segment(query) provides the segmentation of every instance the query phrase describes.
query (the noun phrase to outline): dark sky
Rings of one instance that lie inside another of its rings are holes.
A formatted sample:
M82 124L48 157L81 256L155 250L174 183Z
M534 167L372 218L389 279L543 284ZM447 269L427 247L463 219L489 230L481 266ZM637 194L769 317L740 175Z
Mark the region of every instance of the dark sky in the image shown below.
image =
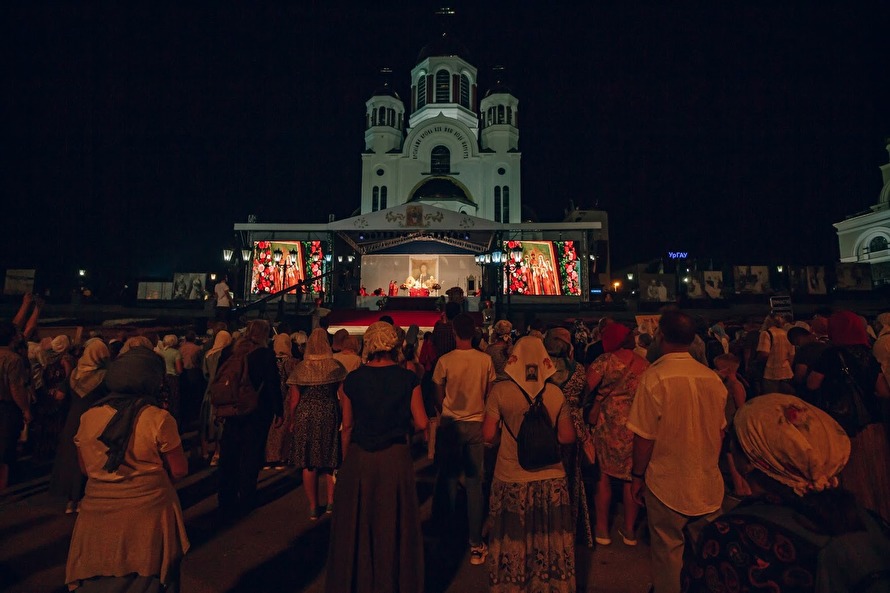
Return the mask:
M315 1L268 3L5 3L0 12L3 33L2 152L2 267L34 267L67 275L80 266L130 277L217 268L221 248L232 239L232 224L255 212L260 221L323 222L329 213L345 218L358 206L365 102L379 82L380 67L393 68L393 84L407 103L409 72L420 49L441 31L430 2L348 3ZM890 131L889 2L814 8L812 2L723 3L691 12L674 7L584 8L516 1L455 4L454 34L469 47L483 90L492 83L491 66L506 65L505 79L520 101L523 201L547 221L559 220L568 202L608 210L612 221L613 265L650 259L672 249L742 264L833 261L838 255L833 223L876 202L881 183L878 167L889 160L883 144Z

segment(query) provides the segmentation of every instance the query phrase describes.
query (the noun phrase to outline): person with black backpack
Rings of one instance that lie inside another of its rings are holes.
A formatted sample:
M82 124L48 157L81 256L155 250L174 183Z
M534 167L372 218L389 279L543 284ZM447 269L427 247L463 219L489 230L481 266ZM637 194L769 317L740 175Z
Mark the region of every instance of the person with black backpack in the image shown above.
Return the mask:
M555 593L574 593L576 586L574 557L575 519L559 445L575 443L576 433L566 400L559 386L546 381L557 371L542 342L536 337L524 337L517 341L504 370L511 380L494 383L486 405L482 431L484 442L492 444L501 436L490 496L489 567L490 592L536 591L545 590Z
M871 354L864 320L850 311L835 311L828 320L830 345L813 365L806 384L813 394L813 403L830 414L840 425L851 439L852 447L850 459L841 476L842 486L854 493L859 503L890 521L890 444L885 425L882 421L878 396L885 398L890 397L890 391L879 364Z
M220 518L223 522L233 520L250 512L255 504L257 479L263 463L265 446L269 430L274 418L277 423L283 422L283 402L276 359L273 351L268 346L271 325L265 320L258 319L250 322L230 352L224 351L214 380L208 388L217 418L225 423L220 449L218 498Z

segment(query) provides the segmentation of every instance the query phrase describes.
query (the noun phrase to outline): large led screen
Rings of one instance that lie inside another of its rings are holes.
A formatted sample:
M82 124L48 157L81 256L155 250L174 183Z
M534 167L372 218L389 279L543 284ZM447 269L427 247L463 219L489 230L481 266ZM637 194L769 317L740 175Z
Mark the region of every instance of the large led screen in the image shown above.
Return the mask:
M507 260L504 269L506 281L504 288L505 293L521 295L540 295L544 296L559 295L581 296L580 285L582 266L578 259L574 241L508 241L503 244Z
M323 284L320 278L324 268L324 257L321 241L259 241L254 244L252 261L251 290L252 294L264 294L275 293L294 286L307 279L317 279L303 290L314 293L323 291ZM282 254L276 262L276 251ZM295 294L297 289L291 289L288 294Z

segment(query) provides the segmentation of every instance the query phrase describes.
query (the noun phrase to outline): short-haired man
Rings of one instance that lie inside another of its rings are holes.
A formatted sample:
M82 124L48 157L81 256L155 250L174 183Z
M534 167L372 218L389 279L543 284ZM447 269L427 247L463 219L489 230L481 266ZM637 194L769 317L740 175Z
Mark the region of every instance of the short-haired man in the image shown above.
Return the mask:
M642 374L626 425L634 434L631 490L637 502L642 503L645 495L651 541L652 573L655 593L674 593L680 591L680 575L685 542L683 529L691 520L719 511L724 494L723 481L718 464L724 430L726 425L725 412L727 390L719 376L690 355L689 348L696 334L696 325L691 317L679 311L666 311L659 322L663 354Z
M15 462L18 438L25 424L31 421L30 403L28 389L28 372L23 359L13 348L15 340L19 337L18 330L13 323L3 320L0 324L0 492L8 486L10 466Z
M481 534L483 520L484 500L482 487L484 448L482 429L486 397L495 378L493 361L489 355L471 346L476 326L471 316L462 312L453 318L452 324L456 345L455 349L439 358L434 370L433 379L436 386L436 406L442 415L436 438L436 457L439 464L439 485L447 486L451 514L454 512L459 475L464 474L467 499L470 562L475 565L484 563L487 553Z

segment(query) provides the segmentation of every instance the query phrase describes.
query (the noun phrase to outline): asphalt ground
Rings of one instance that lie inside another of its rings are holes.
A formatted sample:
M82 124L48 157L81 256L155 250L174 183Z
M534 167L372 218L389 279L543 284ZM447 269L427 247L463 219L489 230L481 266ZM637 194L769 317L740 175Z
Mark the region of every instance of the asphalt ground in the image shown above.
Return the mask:
M323 592L330 522L327 516L311 522L306 511L308 505L298 470L263 469L259 479L259 508L231 526L219 527L216 522L216 470L194 459L189 476L177 484L192 547L182 564L181 593L234 593ZM16 593L64 593L64 571L67 552L76 515L64 515L64 502L47 495L48 467L24 460L28 476L0 494L0 591ZM427 458L421 445L414 450L418 492L424 529L426 591L437 593L487 592L487 566L470 566L462 508L446 520L451 529L436 529L431 519L435 484L435 467ZM578 590L601 593L646 593L650 580L648 550L644 537L638 537L639 546L625 547L613 526L611 545L594 549L578 546Z

